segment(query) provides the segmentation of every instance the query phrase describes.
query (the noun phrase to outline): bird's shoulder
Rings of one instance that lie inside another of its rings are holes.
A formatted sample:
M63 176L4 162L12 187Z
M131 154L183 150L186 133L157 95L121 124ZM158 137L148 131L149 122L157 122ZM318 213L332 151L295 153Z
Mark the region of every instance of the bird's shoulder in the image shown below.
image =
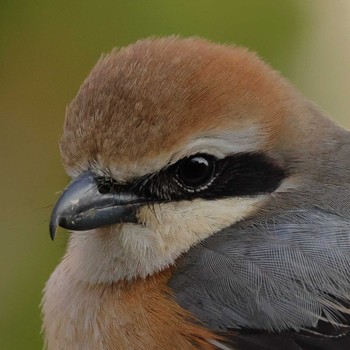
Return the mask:
M205 240L192 249L179 260L177 270L170 281L170 285L180 305L191 312L210 329L227 336L229 342L239 349L250 350L264 349L269 350L281 349L290 350L341 350L350 348L350 319L349 315L350 265L350 219L314 207L292 208L254 216L254 220L246 220L221 231Z

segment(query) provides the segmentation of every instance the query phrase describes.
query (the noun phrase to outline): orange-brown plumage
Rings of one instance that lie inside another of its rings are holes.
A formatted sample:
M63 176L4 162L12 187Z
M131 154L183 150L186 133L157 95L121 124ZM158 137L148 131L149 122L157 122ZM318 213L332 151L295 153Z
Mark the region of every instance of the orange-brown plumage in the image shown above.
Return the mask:
M168 269L162 272L144 279L139 279L132 282L121 281L114 284L102 284L92 285L75 281L68 285L56 286L56 292L45 298L43 302L43 307L46 311L44 320L48 349L99 349L112 350L123 349L146 350L171 349L192 350L197 349L210 350L214 348L207 340L221 339L195 320L193 316L183 309L173 300L171 292L167 284L174 269ZM67 266L58 270L52 278L61 278L68 271ZM69 279L69 275L64 277Z
M290 105L294 103L295 94L279 75L270 70L256 55L242 48L218 45L199 39L181 39L174 37L140 41L135 44L102 57L82 86L77 96L68 107L64 136L61 141L61 148L64 162L67 168L94 161L105 164L118 166L127 163L144 162L165 152L170 153L190 138L203 132L221 130L223 126L228 129L241 129L250 125L256 120L271 138L276 137L275 132L281 122L290 111Z

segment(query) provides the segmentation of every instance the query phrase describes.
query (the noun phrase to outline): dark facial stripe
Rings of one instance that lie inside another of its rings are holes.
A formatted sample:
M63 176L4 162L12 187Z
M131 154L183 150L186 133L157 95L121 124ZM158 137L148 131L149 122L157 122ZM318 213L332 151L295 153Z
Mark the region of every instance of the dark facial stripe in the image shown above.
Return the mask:
M190 200L201 198L211 200L220 198L240 196L252 196L266 193L270 193L277 189L281 182L287 175L286 171L265 155L261 153L244 153L229 156L223 159L216 159L212 157L215 167L213 180L207 186L197 189L186 188L176 179L180 161L164 169L159 172L142 178L134 182L130 187L136 192L141 195L157 201L167 201Z

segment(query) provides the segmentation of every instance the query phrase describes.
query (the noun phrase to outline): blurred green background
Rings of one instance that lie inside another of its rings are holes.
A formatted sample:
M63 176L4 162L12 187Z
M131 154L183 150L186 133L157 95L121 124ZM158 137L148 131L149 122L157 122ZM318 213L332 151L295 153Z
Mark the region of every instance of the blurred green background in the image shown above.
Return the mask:
M255 51L344 126L350 126L350 2L346 0L271 0L163 1L159 0L119 1L88 1L0 0L0 175L1 179L0 232L0 349L42 349L39 306L43 285L63 254L67 234L62 230L53 244L48 236L48 223L51 209L59 190L63 189L68 180L61 166L58 148L58 140L61 133L66 104L73 98L83 80L101 53L151 35L180 34L184 36L197 35L216 41L243 45Z

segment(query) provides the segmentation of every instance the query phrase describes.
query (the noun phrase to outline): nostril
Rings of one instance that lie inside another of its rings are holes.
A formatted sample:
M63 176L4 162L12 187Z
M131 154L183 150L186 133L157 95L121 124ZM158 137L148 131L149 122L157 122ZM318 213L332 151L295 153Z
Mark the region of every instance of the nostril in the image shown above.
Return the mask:
M97 185L99 193L102 194L106 194L110 192L113 186L113 183L111 179L107 178L99 178L98 181Z

